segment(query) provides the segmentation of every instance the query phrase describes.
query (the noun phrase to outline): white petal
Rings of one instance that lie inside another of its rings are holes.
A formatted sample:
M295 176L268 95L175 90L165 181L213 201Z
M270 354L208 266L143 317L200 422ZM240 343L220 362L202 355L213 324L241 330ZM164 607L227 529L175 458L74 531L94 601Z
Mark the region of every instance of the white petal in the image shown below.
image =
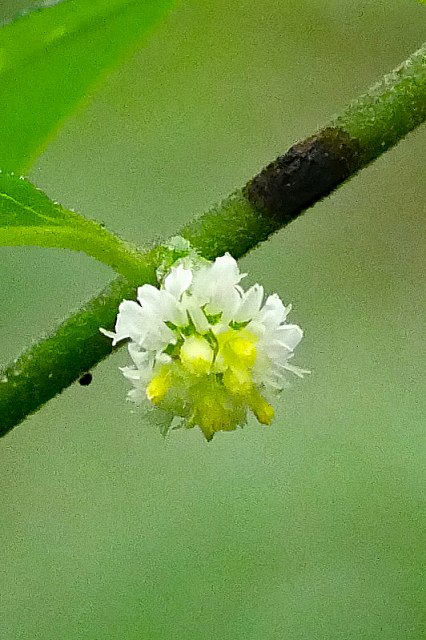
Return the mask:
M188 321L184 305L180 302L170 293L167 291L163 290L160 291L161 295L157 309L157 314L164 322L168 321L171 322L177 326L183 326L187 325Z
M229 287L238 284L245 275L240 273L237 261L228 253L223 256L216 258L211 268L211 277L222 287Z
M173 306L170 306L164 314L164 321L168 321L171 322L177 326L180 327L186 326L188 323L188 318L186 312L185 305L177 301Z
M258 313L263 299L264 291L263 286L256 284L251 287L244 293L238 309L237 310L233 318L237 322L246 322L254 317Z
M164 289L172 295L178 300L179 300L181 296L190 286L192 282L192 271L189 269L185 269L183 265L179 265L178 267L172 268L170 274L165 278L164 285Z
M145 390L140 386L138 387L130 390L127 395L128 399L135 403L139 405L145 403L147 400Z
M284 343L289 349L294 350L301 340L303 336L303 330L297 325L285 324L280 326L275 330L274 334L274 338Z
M131 342L128 345L128 351L131 358L135 365L139 369L152 369L154 364L154 354L151 353L145 350L141 350L136 347L138 346Z
M115 340L117 336L118 335L114 332L107 330L106 330L101 327L99 330L102 334L111 339Z
M177 339L175 334L162 322L156 324L156 319L153 318L151 327L151 331L147 332L140 344L140 346L149 351L161 351L166 348L168 344L175 344Z
M169 291L163 290L159 290L151 285L144 285L138 288L138 299L143 309L157 318L157 321L169 321L179 326L187 324L187 319L181 304L177 300Z
M254 382L258 384L262 382L267 373L271 367L271 361L269 357L262 351L258 350L256 360L252 370Z
M216 324L210 327L214 335L218 336L219 335L224 332L229 330L229 324L230 323L221 321Z
M114 346L118 341L129 338L135 342L139 342L147 329L144 314L142 308L135 301L123 300L120 305L115 328L116 336L113 342Z
M291 304L286 308L277 294L272 294L267 299L264 306L260 311L257 319L269 327L276 327L280 324L285 321L286 317L291 309Z
M303 369L295 365L289 364L291 363L286 363L284 366L287 370L293 373L299 377L302 378L304 377L304 374L308 374L312 373L308 370Z
M247 326L248 329L253 333L259 337L263 337L266 332L266 328L264 324L260 322L252 320Z
M193 283L191 289L192 297L198 302L200 306L208 302L216 287L216 284L211 276L212 265L208 265L194 272L193 277Z
M205 333L209 331L210 325L203 311L196 303L188 307L188 311L190 315L196 329L200 333Z
M270 340L264 343L259 343L258 348L259 352L261 349L271 360L279 362L285 362L293 354L292 349L283 342L276 340Z
M119 367L120 370L123 374L125 378L133 382L134 381L140 381L141 377L140 375L140 371L138 369L131 367Z
M210 296L210 300L206 307L206 313L210 315L215 315L222 312L222 321L227 322L232 320L241 302L241 297L239 292L234 286L230 287L225 286L222 289L218 287L214 294Z
M160 290L152 285L146 284L137 289L137 298L142 308L156 309L160 304L160 299L161 295Z
M238 293L235 287L246 274L241 274L235 259L228 253L216 259L214 263L197 271L194 275L192 290L193 295L198 301L201 307L208 302L210 306L208 313L217 313L224 310L221 306L226 305L228 310L235 310L235 306L229 302L240 301L234 296Z

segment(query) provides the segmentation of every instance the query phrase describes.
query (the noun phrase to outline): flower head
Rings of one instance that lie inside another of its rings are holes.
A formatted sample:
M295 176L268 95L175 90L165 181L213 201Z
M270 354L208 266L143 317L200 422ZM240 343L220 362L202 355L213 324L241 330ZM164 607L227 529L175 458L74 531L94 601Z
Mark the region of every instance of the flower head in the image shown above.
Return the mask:
M137 403L156 410L165 432L176 422L189 428L198 426L209 441L218 430L230 431L245 424L248 412L252 412L261 424L271 424L275 412L267 397L282 390L289 372L302 377L307 372L289 363L303 335L301 327L285 322L291 307L285 307L277 294L269 295L264 303L264 288L257 284L244 291L239 282L246 274L241 274L236 261L228 253L211 263L193 255L179 260L164 274L159 289L147 284L138 288L137 301L124 300L120 305L114 332L100 330L116 344L127 339L133 366L122 368L122 374L134 384L128 397Z

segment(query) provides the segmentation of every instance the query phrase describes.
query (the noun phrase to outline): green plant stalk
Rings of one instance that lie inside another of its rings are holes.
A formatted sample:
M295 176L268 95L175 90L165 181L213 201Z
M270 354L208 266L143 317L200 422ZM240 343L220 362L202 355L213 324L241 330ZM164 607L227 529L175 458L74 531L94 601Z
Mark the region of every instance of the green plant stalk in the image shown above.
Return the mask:
M109 266L129 281L142 281L146 276L146 256L139 252L135 246L122 240L96 223L87 220L79 223L78 227L53 225L49 227L26 226L20 226L18 235L14 227L2 227L0 236L2 246L35 246L66 249L82 252Z
M408 133L424 122L426 118L426 43L421 48L379 82L372 86L367 93L355 100L334 120L333 127L338 128L346 132L352 140L356 140L360 153L353 169L360 169L378 157L401 140Z
M228 251L237 259L294 219L303 211L328 194L359 170L390 148L426 119L426 45L397 69L353 103L326 127L307 139L295 145L222 203L181 230L180 234L186 238L208 259ZM111 341L99 333L99 327L113 327L119 301L124 297L134 297L135 286L148 282L156 283L155 269L164 257L164 251L154 249L140 258L145 264L146 272L143 278L129 282L118 280L60 326L55 334L41 341L5 369L0 378L0 435L4 435L25 418L65 388L111 352Z

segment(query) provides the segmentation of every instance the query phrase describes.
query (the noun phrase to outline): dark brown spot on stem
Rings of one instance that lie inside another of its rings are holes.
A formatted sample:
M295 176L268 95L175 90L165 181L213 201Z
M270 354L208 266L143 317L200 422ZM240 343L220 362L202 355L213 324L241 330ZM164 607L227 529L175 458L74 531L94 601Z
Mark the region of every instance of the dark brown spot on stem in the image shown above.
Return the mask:
M249 201L265 215L275 218L280 227L293 220L304 210L328 194L358 169L358 145L342 130L334 128L327 128L310 138L295 144L284 155L279 157L251 180L245 188L245 193Z

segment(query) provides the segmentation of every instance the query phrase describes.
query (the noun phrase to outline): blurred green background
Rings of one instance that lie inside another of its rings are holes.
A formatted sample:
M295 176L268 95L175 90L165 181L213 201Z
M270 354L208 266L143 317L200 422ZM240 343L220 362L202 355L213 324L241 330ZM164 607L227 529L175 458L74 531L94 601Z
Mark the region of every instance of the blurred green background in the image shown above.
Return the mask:
M307 332L294 362L313 371L305 381L296 380L279 402L276 423L265 429L253 421L244 430L218 434L208 445L198 430L174 432L165 440L125 402L127 384L116 368L129 360L123 350L97 367L90 387L73 386L0 442L1 495L0 500L0 639L15 640L266 639L354 639L419 640L425 632L424 579L425 355L425 129L412 133L404 142L242 261L243 271L294 306L292 316ZM30 178L56 200L106 224L121 235L139 244L173 234L179 226L221 199L302 136L312 132L421 44L425 34L426 9L415 1L261 0L187 0L171 13L142 49L113 73L86 107L70 118L31 171ZM1 363L7 362L99 290L112 277L112 271L83 255L31 248L2 248ZM2 2L0 20L31 6L31 2Z

